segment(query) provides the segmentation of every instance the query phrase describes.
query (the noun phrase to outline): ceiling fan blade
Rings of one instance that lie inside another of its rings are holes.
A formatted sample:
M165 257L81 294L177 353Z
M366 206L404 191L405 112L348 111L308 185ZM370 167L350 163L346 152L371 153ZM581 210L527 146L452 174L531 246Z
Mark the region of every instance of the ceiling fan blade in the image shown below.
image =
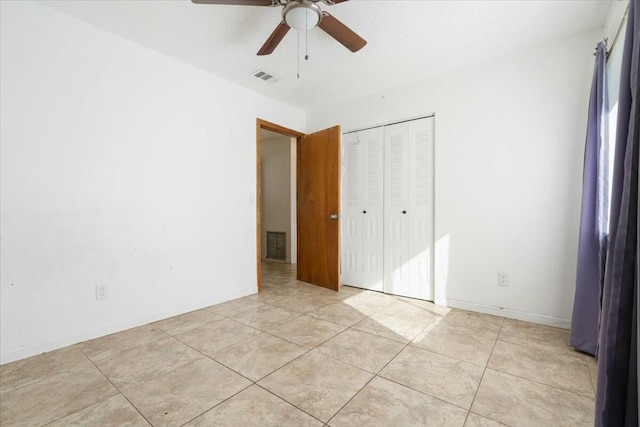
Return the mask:
M276 28L258 52L257 55L268 55L272 53L290 29L290 28L283 20Z
M356 52L365 46L367 42L357 34L340 21L326 12L323 12L323 16L318 26L324 31L335 39L351 51Z
M335 4L337 4L348 1L349 0L333 0L331 1Z
M190 0L196 4L206 4L229 5L237 5L260 6L273 6L273 0Z

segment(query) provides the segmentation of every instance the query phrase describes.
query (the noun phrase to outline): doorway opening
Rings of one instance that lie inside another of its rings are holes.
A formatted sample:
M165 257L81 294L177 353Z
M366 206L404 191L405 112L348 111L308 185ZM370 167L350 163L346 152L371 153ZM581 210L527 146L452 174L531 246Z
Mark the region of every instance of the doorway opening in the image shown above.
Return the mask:
M262 152L266 146L266 131L292 138L291 145L295 147L295 172L296 192L295 203L296 279L318 286L338 291L340 287L340 220L340 126L335 126L309 134L305 134L271 123L257 119L257 189L256 193L257 219L257 253L258 291L262 290L262 259L267 250L263 248L263 242L266 238L266 230L262 223L263 197L263 159Z
M295 278L295 265L297 261L297 212L296 199L297 171L296 158L298 141L304 134L281 126L258 119L257 126L257 189L256 193L257 217L257 276L258 291L262 290L263 263L272 278L274 271L282 270ZM274 266L273 263L282 263Z

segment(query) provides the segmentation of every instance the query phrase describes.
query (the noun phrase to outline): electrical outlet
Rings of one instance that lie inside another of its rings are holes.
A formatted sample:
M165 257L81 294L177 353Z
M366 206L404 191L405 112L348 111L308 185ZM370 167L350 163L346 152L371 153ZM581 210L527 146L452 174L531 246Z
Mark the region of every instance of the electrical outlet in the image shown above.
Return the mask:
M108 286L105 284L98 284L100 285L96 285L96 300L104 300L108 299Z
M504 272L498 272L498 286L508 287L509 285L509 277L508 273Z

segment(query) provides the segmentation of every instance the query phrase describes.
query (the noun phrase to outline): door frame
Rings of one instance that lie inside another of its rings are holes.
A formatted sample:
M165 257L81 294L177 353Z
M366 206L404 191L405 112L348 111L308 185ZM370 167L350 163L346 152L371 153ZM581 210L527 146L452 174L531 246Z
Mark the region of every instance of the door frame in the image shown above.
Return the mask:
M262 274L261 270L262 254L262 238L261 216L262 206L261 200L262 182L261 172L262 168L261 155L261 130L268 130L286 136L296 138L296 147L300 140L305 134L265 120L257 118L256 125L256 214L257 252L257 288L259 293L262 289Z

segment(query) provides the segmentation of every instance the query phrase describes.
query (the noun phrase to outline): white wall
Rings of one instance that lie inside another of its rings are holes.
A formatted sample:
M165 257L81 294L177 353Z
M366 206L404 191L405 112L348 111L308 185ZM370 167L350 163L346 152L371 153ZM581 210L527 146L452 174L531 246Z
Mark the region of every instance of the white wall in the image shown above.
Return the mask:
M600 30L559 41L514 55L335 105L327 105L308 113L308 130L320 129L337 122L347 131L435 112L435 234L436 238L435 283L437 302L544 323L568 326L573 300L580 208L582 167L588 100L595 44L602 35ZM510 274L510 287L497 287L498 271Z
M286 261L291 263L291 231L292 227L291 206L291 138L286 136L263 138L261 147L262 171L262 207L261 211L262 251L263 260L267 255L267 231L286 232Z
M106 32L37 3L2 1L0 33L1 209L0 349L3 363L143 323L256 292L256 173L256 117L295 129L305 129L305 112L284 105ZM109 285L109 300L96 302L95 284Z

